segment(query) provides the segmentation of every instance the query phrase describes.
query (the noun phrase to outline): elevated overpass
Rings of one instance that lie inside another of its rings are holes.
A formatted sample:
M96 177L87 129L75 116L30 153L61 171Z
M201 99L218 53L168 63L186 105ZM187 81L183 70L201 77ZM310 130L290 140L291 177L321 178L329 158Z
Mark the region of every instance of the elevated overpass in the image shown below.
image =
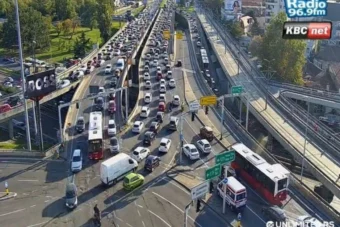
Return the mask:
M340 171L339 164L332 155L328 153L328 150L314 143L314 139L308 138L306 142L304 135L305 131L295 125L295 121L291 121L292 117L289 115L289 111L274 104L272 97L268 98L269 102L267 108L265 109L266 90L264 90L257 80L252 76L256 71L247 60L245 54L240 51L229 37L221 33L218 25L208 16L202 13L200 8L196 10L200 22L225 73L229 78L233 85L242 85L249 95L243 98L242 102L249 102L250 109L252 113L281 144L293 155L295 159L304 162L304 166L309 169L314 176L328 188L338 197L340 196L340 182L337 181ZM238 71L238 65L240 70Z

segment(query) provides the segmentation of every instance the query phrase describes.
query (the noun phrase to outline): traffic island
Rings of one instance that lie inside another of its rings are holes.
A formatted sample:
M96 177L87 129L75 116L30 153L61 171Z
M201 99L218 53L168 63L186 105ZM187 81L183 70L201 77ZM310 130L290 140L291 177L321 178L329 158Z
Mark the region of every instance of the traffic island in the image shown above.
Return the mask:
M13 198L17 196L17 193L13 192L5 193L7 192L0 192L0 201L2 201Z

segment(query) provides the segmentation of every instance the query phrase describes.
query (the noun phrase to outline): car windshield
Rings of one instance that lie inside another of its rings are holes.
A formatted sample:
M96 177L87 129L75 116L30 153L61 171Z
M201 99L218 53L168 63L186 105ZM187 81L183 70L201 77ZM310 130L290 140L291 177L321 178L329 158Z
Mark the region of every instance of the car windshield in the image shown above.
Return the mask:
M66 198L74 198L76 194L75 191L71 190L70 190L66 192Z
M77 125L83 125L84 124L84 120L78 120L77 123Z
M280 191L286 188L287 186L287 180L288 182L287 178L283 179L282 179L278 181L278 191Z
M112 124L109 124L109 128L111 129L115 128L115 124L114 123L110 123Z
M110 66L106 66L106 69L110 69L112 67Z
M73 158L73 162L77 162L81 161L81 160L80 156L74 156Z
M210 144L204 144L204 148L210 148Z
M129 179L128 178L124 178L124 183L128 184L129 183Z
M133 151L133 155L139 156L137 155L139 155L139 151Z
M96 104L103 104L103 100L101 99L97 99L96 102Z
M118 144L118 143L117 139L111 139L110 142L110 144L114 146Z
M166 143L162 142L161 141L160 146L166 146Z
M123 64L119 62L119 63L116 64L117 67L122 67L123 65Z

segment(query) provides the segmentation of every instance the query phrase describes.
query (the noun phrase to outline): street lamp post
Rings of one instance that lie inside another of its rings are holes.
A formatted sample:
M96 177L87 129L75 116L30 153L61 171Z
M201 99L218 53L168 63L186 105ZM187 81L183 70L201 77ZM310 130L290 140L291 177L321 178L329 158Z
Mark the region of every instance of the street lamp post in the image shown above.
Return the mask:
M18 40L19 52L20 69L23 92L24 94L26 91L26 82L24 69L23 60L23 53L22 48L21 35L20 20L19 11L18 0L15 0L16 18ZM30 131L28 113L27 105L27 101L28 100L24 99L25 119L26 129L26 133L27 145L29 150L32 150L31 144Z
M304 136L305 140L304 141L303 153L303 157L302 161L301 168L300 180L302 181L303 179L304 165L305 159L305 155L307 143L308 129L309 118L310 110L310 103L311 102L307 101L307 107L306 124ZM308 101L308 96L307 99Z

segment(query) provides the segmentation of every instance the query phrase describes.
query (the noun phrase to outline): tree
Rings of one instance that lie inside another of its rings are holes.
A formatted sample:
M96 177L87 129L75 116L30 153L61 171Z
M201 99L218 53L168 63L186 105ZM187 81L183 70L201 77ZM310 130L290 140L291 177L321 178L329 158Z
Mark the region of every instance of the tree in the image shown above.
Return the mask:
M55 0L55 12L58 20L62 20L74 18L76 16L75 5L73 0Z
M76 29L80 24L80 22L78 18L74 18L71 20L72 24L72 30L71 38L72 40L72 36L74 35Z
M63 23L61 22L57 22L55 26L55 29L57 33L57 35L58 37L63 30Z
M107 0L98 0L97 11L97 20L99 23L98 27L100 31L101 36L104 42L108 41L109 37L110 39L111 32L112 18L113 10L109 3L111 1Z
M249 51L253 54L251 55L256 56L260 55L261 47L263 43L263 38L260 36L254 36L249 46Z
M243 34L244 36L244 31L242 27L241 26L241 25L238 21L234 23L233 22L230 28L230 31L233 36L237 39L241 37Z
M90 28L92 32L93 28L97 28L98 27L98 23L96 19L94 18L93 17L90 23Z
M16 48L15 45L17 45L18 40L17 37L17 31L15 18L12 16L8 18L8 19L4 24L3 22L2 35L2 39L1 46L6 48L7 49L12 49Z
M72 21L69 19L67 19L63 21L62 24L62 28L64 35L69 35L71 31L72 27Z
M52 14L53 6L54 8L53 4L54 4L52 0L32 0L32 2L30 4L34 9L38 11L44 16L50 16Z
M286 15L282 12L272 18L264 36L262 46L258 56L262 62L263 68L266 70L274 70L277 78L283 81L298 84L303 84L302 74L302 70L305 63L305 55L306 45L305 41L301 40L286 40L281 38L283 24L287 19Z
M79 16L81 20L83 26L90 27L91 29L93 28L95 24L94 21L97 21L97 2L94 0L86 0L82 6L80 8L79 12Z
M77 58L82 58L86 56L86 52L91 49L91 45L90 38L86 38L85 32L82 32L79 38L78 37L75 41L73 51L74 49L74 56Z
M256 36L261 34L261 30L257 21L258 20L254 20L254 23L251 25L250 32L252 36Z

